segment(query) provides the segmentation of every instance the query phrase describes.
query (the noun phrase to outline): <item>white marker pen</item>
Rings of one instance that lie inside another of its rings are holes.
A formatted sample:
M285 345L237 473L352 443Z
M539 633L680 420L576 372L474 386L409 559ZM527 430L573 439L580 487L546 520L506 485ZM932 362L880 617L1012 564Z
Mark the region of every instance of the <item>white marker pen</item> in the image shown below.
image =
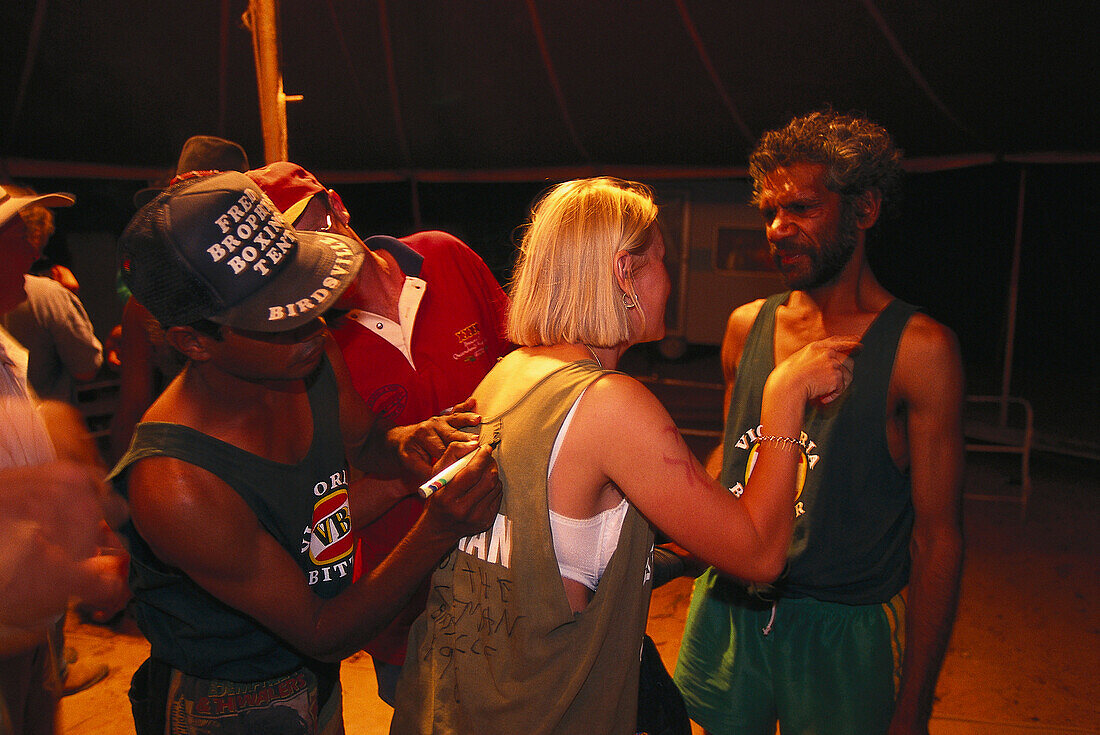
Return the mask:
M426 499L435 492L441 489L451 481L453 480L457 473L471 461L478 450L476 449L449 465L423 484L418 489L418 493L421 497Z

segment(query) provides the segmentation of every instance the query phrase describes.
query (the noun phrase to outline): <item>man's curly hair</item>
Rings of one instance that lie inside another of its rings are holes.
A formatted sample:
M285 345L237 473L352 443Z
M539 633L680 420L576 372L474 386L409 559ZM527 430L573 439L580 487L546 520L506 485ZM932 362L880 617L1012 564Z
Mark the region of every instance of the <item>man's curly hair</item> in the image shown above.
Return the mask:
M858 115L838 113L828 109L793 118L785 127L765 133L749 157L749 170L754 182L754 198L759 195L764 178L777 168L803 162L823 164L826 168L826 184L830 190L840 193L847 203L869 190L881 192L883 209L890 211L896 206L903 172L901 165L902 151L896 147L889 133L880 125Z
M55 230L53 215L49 208L39 205L31 205L20 210L19 214L25 225L27 242L40 253ZM4 188L9 194L19 196L34 196L38 193L30 187L12 184L5 184Z

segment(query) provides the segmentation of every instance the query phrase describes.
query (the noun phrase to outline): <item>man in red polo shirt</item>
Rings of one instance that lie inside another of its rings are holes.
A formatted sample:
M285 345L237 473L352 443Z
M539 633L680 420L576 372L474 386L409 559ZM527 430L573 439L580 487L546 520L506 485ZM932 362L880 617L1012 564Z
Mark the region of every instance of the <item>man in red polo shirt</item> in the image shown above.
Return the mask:
M493 365L513 347L503 336L507 297L481 258L458 238L440 231L424 231L400 238L377 235L362 240L367 255L357 277L335 307L349 310L341 319L330 319L330 326L350 370L353 385L372 410L402 425L428 418L465 401ZM298 165L281 161L248 173L300 230L326 230L359 238L348 225L349 216L339 196ZM409 625L423 609L427 591L426 583L401 615L365 649L373 656L381 699L392 705L396 683L405 654ZM421 500L410 496L364 530L356 560L356 577L371 570L388 554L413 525L423 509Z

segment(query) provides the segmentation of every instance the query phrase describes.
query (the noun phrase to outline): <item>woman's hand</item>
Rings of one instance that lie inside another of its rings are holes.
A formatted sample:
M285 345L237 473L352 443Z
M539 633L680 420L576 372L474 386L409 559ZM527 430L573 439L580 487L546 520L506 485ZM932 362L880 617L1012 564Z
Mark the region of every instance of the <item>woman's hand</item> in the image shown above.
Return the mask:
M828 337L811 343L789 356L778 365L768 382L776 381L778 389L780 384L793 391L805 401L814 401L824 405L836 399L852 382L854 365L853 358L861 347L860 338L850 335Z

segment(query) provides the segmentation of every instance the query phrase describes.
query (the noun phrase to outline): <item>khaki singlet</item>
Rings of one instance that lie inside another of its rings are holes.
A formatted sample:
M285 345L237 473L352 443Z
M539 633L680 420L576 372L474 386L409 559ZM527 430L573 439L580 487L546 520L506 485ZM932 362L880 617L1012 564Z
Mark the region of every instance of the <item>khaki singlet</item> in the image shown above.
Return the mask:
M434 573L428 606L413 627L391 733L474 733L478 735L633 734L637 707L639 657L649 602L653 532L633 506L625 518L618 545L587 609L574 615L566 598L552 544L547 501L547 472L552 445L570 407L587 385L605 373L588 360L564 365L533 386L524 397L496 417L487 417L482 426L482 443L500 441L494 453L505 490L500 512L490 531L462 540ZM609 442L617 429L608 426Z

